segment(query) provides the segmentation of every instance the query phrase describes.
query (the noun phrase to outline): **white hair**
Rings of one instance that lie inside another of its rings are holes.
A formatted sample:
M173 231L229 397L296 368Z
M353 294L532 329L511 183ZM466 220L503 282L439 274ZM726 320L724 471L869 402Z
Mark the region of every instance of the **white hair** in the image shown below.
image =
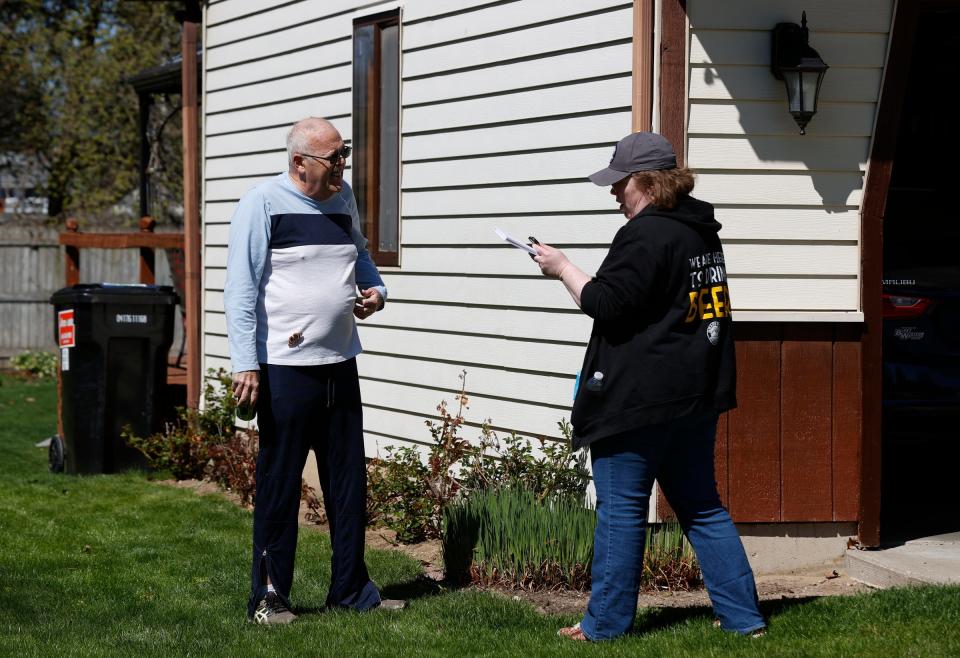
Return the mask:
M336 129L328 120L318 117L309 117L296 122L287 134L286 141L288 161L288 166L293 167L293 157L294 153L302 153L309 152L311 139L318 134L321 134L329 130L337 131Z

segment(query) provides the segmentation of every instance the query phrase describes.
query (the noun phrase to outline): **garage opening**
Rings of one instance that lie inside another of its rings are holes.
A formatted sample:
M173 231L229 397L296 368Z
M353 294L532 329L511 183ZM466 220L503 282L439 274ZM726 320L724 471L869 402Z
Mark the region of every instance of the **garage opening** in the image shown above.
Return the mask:
M956 193L960 185L956 164L960 132L954 105L946 100L949 88L955 85L954 40L960 9L926 11L921 17L914 45L883 225L883 379L881 538L885 544L960 530L957 487L960 480L960 207Z

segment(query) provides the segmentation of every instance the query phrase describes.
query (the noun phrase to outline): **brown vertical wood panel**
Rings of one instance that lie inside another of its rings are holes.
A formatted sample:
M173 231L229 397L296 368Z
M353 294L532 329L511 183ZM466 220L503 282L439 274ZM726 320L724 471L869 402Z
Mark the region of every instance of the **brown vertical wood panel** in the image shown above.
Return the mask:
M673 145L679 166L684 166L685 160L686 75L687 63L687 17L685 0L663 0L661 4L660 75L660 95L659 132Z
M779 521L781 512L780 449L780 327L776 325L735 324L737 359L737 391L738 407L727 414L728 434L728 493L727 506L735 521L768 522Z
M862 425L861 346L860 342L861 330L860 325L837 325L835 332L833 350L833 425L832 429L833 521L855 521L858 517L860 501L860 453Z
M715 475L718 492L724 505L728 505L729 484L728 467L728 415L725 413L720 415L717 425L715 456Z
M654 0L633 0L633 38L632 93L632 131L652 131L653 89L653 38L655 30L654 19Z
M183 309L185 321L187 368L187 407L197 408L199 404L201 381L200 365L201 343L202 274L201 253L203 243L201 232L199 174L200 170L199 152L197 49L197 38L198 24L191 21L189 17L182 24L181 42L182 64L181 86L183 165L183 221L185 268L185 291Z
M831 452L832 414L832 373L833 361L832 328L828 325L790 325L784 328L784 341L782 347L781 440L782 477L782 521L832 521L832 456Z

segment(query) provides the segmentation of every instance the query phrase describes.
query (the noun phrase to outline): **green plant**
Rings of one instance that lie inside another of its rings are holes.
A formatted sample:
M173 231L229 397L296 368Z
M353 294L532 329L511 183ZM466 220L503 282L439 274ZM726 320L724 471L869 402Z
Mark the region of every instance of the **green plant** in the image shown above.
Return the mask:
M453 582L535 589L565 588L584 591L590 589L595 523L595 513L577 498L555 497L542 502L533 491L513 486L478 491L452 504L445 510L442 549L447 578ZM647 525L641 587L645 590L689 590L701 585L701 575L694 553L677 523Z
M258 434L250 429L235 431L233 435L219 442L215 441L207 445L207 461L202 470L201 477L217 483L220 487L237 495L242 505L254 505L256 490L256 464L259 442Z
M693 549L683 534L681 527L675 521L647 526L643 571L641 583L643 588L673 591L686 591L699 587L702 583L701 572Z
M210 370L204 388L204 404L201 410L178 407L176 420L166 424L165 431L145 437L137 437L126 427L122 433L122 437L145 456L149 467L154 470L169 473L178 480L205 478L211 457L225 457L223 447L232 444L239 448L243 445L236 442L237 429L234 423L234 417L236 406L233 397L223 393L229 390L230 376L223 370L216 371ZM256 455L255 447L251 452Z
M368 524L383 525L397 532L397 540L403 543L415 543L433 535L431 515L434 507L427 484L429 472L418 451L411 447L387 447L385 459L374 458L369 462L367 470L368 489L367 506Z
M459 476L465 489L472 491L503 487L521 487L534 493L541 503L551 497L567 497L583 500L590 477L586 467L586 451L571 451L572 428L565 418L558 422L558 426L565 440L561 442L538 437L540 456L535 456L533 450L534 445L530 440L513 433L501 439L490 427L489 418L481 429L481 436L478 447L464 456Z
M441 536L444 509L457 495L462 486L454 475L463 457L474 450L468 441L458 435L464 422L463 411L468 407L468 398L465 392L466 370L460 374L461 387L455 398L458 404L456 416L448 410L446 401L442 400L437 408L440 418L439 422L425 421L433 440L425 464L417 450L411 447L387 448L385 458L371 460L368 465L368 522L383 524L396 531L398 541L410 543Z
M14 370L19 372L26 373L39 378L56 378L58 365L58 359L56 354L51 352L27 350L19 353L11 358L10 363Z
M593 510L585 507L580 499L554 497L544 502L532 491L515 486L477 491L448 507L444 516L443 553L447 577L456 582L470 581L482 585L496 585L529 589L546 589L560 587L580 590L589 589L595 519Z

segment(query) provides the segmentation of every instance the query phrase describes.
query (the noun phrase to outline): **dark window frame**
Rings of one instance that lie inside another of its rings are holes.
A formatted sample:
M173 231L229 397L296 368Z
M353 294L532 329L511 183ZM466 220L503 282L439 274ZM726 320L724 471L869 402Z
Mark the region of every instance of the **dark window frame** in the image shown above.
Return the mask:
M382 70L381 33L383 28L393 26L400 28L400 10L396 9L356 19L353 23L353 86L352 90L353 148L352 179L362 229L368 241L368 251L374 263L381 266L399 266L399 211L400 201L399 178L396 193L396 250L380 250L381 216L381 118L383 104L382 91ZM359 55L361 44L357 36L366 30L367 38L372 39L372 59ZM397 51L397 87L399 91L400 48L398 38ZM397 120L399 125L399 92L397 102ZM398 124L397 151L399 155L399 128ZM393 166L400 167L399 159Z

